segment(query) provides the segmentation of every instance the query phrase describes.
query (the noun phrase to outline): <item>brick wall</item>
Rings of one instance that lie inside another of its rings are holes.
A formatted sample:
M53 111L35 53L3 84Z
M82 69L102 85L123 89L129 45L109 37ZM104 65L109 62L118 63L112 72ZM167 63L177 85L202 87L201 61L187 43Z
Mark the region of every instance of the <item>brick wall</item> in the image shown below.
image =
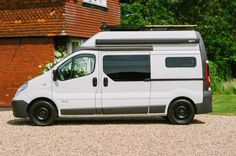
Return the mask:
M72 1L72 0L66 2L65 11L66 16L65 17L65 30L67 34L67 35L77 37L77 36L87 38L91 37L91 36L100 31L101 31L100 28L101 22L104 22L109 25L116 25L120 24L120 1L118 0L108 0L107 3L108 7L108 11L101 11L103 10L88 7L82 6L83 2L83 0Z
M39 65L44 64L51 60L53 60L54 56L54 49L53 38L45 37L40 38L10 38L0 39L0 106L10 106L11 101L18 87L19 87L25 82L39 74L40 70Z

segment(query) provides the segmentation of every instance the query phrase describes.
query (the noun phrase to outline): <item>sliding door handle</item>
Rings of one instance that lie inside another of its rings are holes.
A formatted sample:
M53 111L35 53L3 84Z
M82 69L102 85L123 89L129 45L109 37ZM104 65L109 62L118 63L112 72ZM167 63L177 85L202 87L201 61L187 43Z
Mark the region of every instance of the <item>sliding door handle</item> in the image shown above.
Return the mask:
M108 86L108 78L104 78L103 83L105 88L106 87Z
M93 79L93 87L97 87L97 78L95 76Z

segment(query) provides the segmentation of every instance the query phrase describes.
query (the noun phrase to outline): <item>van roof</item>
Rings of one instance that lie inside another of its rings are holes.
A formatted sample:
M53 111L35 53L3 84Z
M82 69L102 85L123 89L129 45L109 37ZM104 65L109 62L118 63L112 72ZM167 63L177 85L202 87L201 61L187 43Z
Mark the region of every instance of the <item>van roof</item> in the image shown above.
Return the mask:
M188 40L190 42L194 42L198 39L195 31L113 31L111 32L100 32L96 34L86 41L81 47L95 47L99 45L97 44L112 44L116 43L125 44L125 43L132 44L131 40L132 41L139 41L139 43L144 44L149 42L143 42L145 41L157 41L162 43L164 40L166 44L167 42L177 41L177 43L186 41L187 44Z

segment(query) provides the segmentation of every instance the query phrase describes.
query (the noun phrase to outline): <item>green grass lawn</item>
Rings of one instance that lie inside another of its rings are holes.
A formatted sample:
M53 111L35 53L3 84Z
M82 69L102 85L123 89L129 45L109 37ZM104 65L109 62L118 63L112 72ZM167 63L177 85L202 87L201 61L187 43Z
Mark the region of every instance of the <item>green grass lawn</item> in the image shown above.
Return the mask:
M225 115L236 115L236 95L213 95L213 112L210 114Z

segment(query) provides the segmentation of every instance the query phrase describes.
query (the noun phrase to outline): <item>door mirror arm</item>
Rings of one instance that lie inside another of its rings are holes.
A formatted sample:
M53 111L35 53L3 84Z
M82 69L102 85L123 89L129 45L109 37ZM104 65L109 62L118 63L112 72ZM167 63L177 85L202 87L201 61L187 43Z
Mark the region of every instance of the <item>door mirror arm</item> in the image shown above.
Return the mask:
M58 71L59 70L53 70L53 81L57 81L58 79L58 74L59 76Z

